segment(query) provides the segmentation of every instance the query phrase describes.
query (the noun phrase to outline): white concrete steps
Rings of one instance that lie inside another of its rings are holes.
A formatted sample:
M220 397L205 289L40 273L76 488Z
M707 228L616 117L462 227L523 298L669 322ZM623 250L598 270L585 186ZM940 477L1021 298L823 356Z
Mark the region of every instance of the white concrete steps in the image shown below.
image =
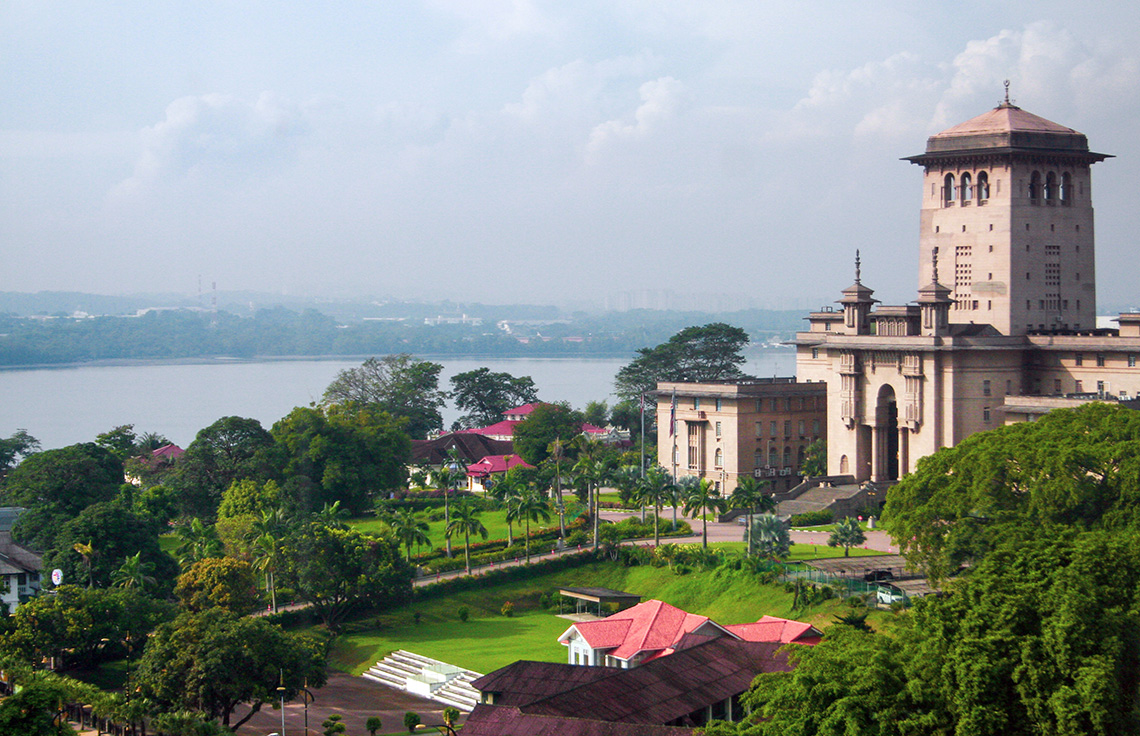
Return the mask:
M479 701L479 693L469 683L483 675L404 650L397 650L372 666L362 676L385 686L418 694L457 708L469 713ZM426 680L434 680L438 684L427 686Z

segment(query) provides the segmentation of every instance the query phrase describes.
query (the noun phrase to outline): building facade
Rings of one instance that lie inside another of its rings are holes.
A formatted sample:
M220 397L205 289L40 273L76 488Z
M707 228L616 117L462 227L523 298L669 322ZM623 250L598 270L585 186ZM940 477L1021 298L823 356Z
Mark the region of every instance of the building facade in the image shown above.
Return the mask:
M676 477L695 476L712 480L723 496L733 492L740 477L749 476L769 481L773 491L787 490L800 482L802 476L800 472L809 444L827 437L827 387L821 383L802 383L793 378L772 377L701 383L662 382L658 384L656 414L658 433L658 462Z
M861 278L857 255L855 284L843 291L837 307L810 314L808 331L796 334L798 379L827 384L828 472L854 475L857 480L891 481L914 469L917 459L1007 421L1030 420L1057 402L1033 401L1032 397L1066 398L1072 401L1135 399L1140 389L1140 314L1120 314L1117 329L1096 330L1091 165L1109 157L1089 150L1086 136L1016 107L1007 100L993 110L929 138L925 153L905 159L923 167L919 289L913 304L881 306Z

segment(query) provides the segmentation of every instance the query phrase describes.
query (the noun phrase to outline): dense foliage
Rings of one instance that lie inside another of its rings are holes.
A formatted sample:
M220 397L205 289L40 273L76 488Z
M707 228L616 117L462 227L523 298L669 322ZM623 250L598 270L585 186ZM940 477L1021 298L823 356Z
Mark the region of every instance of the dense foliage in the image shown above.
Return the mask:
M740 366L746 361L742 352L749 341L747 331L721 322L701 326L686 327L667 341L652 348L641 348L633 361L620 369L615 379L615 393L624 399L634 400L644 393L655 389L659 381L712 381L738 378L743 376Z
M452 426L452 430L491 425L503 419L503 411L539 400L533 379L528 376L517 377L505 372L495 372L485 367L457 374L450 379L452 387L450 394L458 410L465 412Z
M442 429L441 407L445 404L445 393L439 387L439 376L443 365L419 359L405 353L400 353L377 358L369 358L360 367L340 371L324 392L323 401L325 405L355 405L389 413L406 421L405 429L413 438L422 439L431 431Z

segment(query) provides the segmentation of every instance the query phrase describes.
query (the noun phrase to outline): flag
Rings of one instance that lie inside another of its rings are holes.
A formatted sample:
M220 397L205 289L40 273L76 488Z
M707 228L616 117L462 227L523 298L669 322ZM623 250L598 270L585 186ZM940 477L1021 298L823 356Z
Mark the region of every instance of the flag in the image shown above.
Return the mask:
M669 430L669 436L671 437L675 434L676 416L676 390L674 389L672 394L670 419Z

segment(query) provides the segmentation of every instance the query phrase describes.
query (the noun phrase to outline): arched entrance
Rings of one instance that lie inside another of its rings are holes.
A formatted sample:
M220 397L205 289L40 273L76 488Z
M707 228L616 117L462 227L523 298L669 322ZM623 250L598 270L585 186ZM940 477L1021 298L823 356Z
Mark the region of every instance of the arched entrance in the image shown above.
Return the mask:
M874 445L875 458L873 480L880 481L890 481L897 480L899 476L899 439L898 408L895 391L890 384L881 387L878 393L875 412Z

